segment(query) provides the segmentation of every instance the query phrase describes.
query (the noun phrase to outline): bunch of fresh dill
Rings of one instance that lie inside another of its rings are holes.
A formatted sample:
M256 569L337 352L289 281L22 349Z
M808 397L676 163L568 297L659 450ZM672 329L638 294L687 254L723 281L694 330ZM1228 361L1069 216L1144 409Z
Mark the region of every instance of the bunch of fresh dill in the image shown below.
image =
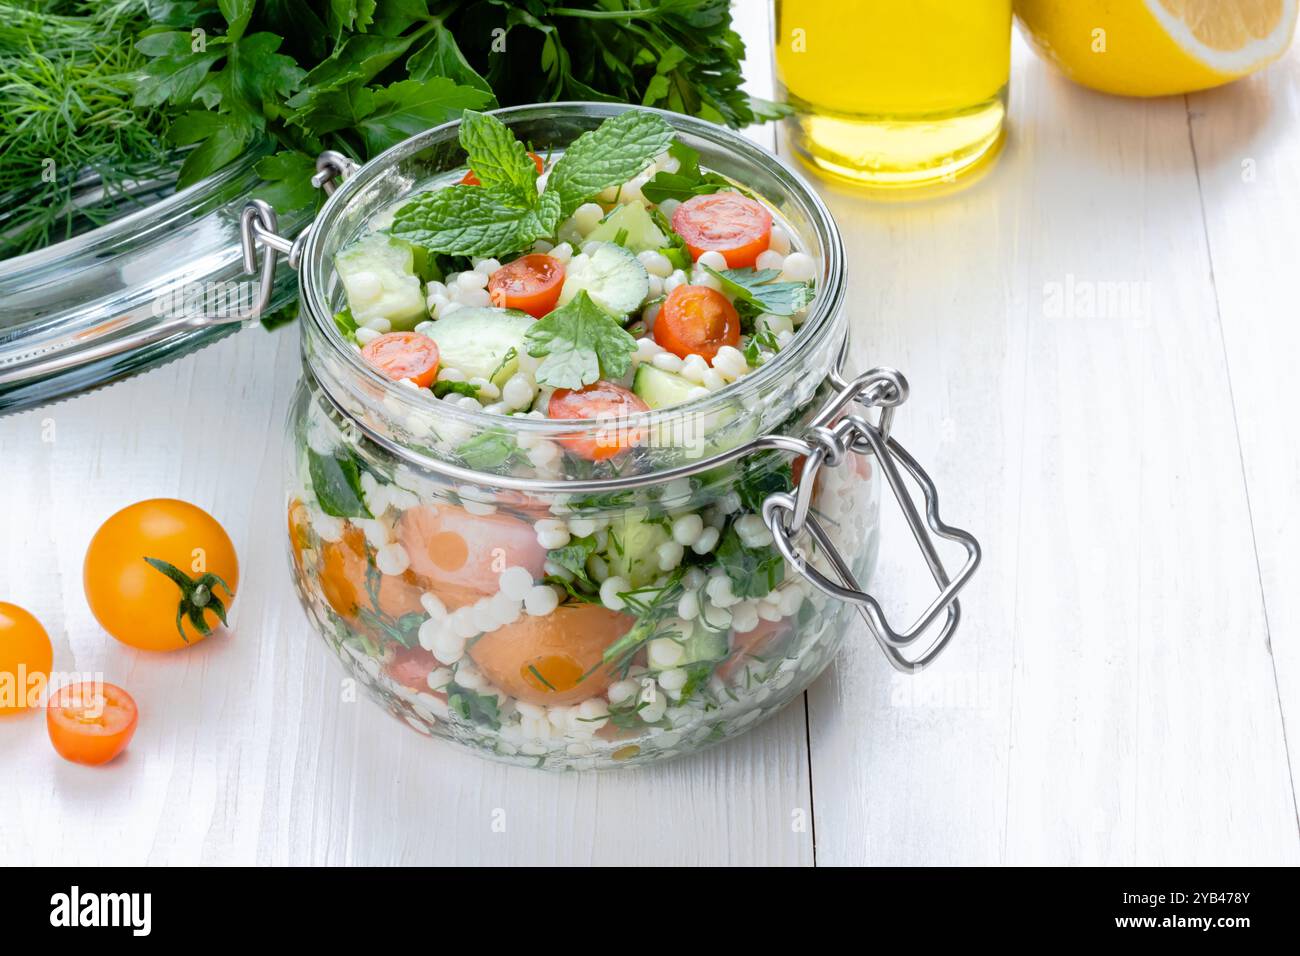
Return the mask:
M110 218L138 180L163 174L171 166L163 134L167 125L162 110L137 108L132 101L146 58L134 48L135 33L149 23L146 0L0 0L0 259L43 247Z

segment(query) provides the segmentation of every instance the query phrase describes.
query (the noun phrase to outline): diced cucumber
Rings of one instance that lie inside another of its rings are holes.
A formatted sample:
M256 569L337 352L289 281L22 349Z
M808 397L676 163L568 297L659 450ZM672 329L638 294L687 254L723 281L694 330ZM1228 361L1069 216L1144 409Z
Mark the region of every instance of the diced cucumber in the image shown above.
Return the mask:
M657 550L660 545L671 539L662 522L647 521L648 516L645 511L631 511L613 520L608 529L609 540L604 555L611 574L623 577L628 580L633 588L642 587L652 582L661 572Z
M620 233L626 231L622 245L629 250L636 252L657 250L665 244L666 238L654 222L646 208L638 202L618 206L603 219L586 238L590 241L615 242Z
M649 292L649 276L644 266L631 251L610 242L604 242L589 255L584 253L572 257L566 269L566 279L559 298L559 305L564 305L576 297L579 291L585 290L594 303L613 317L621 319L639 307Z
M464 307L456 310L433 322L429 334L438 345L441 365L459 370L468 378L485 378L500 387L516 372L518 364L518 357L525 350L524 337L535 321L531 316L518 311L487 307Z
M692 631L683 643L684 655L678 666L685 666L696 663L723 660L728 654L727 630L713 630L697 620Z
M377 318L387 319L394 330L409 330L428 317L421 280L416 273L415 248L407 242L371 232L352 243L335 256L335 267L346 294L351 311L358 324L363 326Z
M648 362L643 362L638 366L633 382L633 391L646 402L651 409L658 409L679 404L687 400L691 392L699 386L679 375L659 369Z

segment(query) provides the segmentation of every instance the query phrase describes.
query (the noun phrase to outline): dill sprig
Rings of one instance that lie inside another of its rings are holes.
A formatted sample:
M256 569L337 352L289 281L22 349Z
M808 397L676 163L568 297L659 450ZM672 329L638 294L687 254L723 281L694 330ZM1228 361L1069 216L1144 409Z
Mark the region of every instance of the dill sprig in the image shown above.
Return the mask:
M145 61L131 43L135 31L149 22L145 0L87 0L79 4L0 4L0 156L0 259L58 241L111 218L138 180L156 177L169 167L163 112L135 107L131 102Z

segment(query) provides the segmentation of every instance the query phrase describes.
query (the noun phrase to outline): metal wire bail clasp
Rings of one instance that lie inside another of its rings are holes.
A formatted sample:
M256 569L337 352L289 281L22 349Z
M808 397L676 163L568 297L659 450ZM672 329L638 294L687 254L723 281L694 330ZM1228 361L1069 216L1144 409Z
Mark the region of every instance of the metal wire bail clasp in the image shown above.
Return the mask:
M970 533L945 524L939 516L937 491L929 475L889 433L894 409L907 398L907 380L896 370L878 367L847 381L833 375L838 391L809 424L802 443L807 447L801 475L792 491L771 494L763 503L762 515L783 557L822 592L855 605L892 665L905 673L916 673L932 662L946 646L960 621L959 591L966 585L982 558L979 544ZM817 518L812 503L817 473L823 466L836 467L851 454L871 454L876 458L941 592L911 627L899 633L890 625L876 599L861 588L850 567ZM950 577L936 550L932 534L961 543L968 555L957 575ZM805 529L840 581L833 581L810 563L794 542ZM920 656L909 658L901 652L915 642L946 610L946 619L934 640ZM899 469L900 463L922 491L927 502L923 521ZM851 410L853 406L880 408L879 420L875 423Z
M278 229L278 218L273 207L262 199L252 199L243 207L240 224L241 246L244 269L247 274L259 273L257 297L248 317L257 318L264 312L272 297L278 253L285 255L291 268L297 270L300 264L303 248L310 230L310 225L304 229L292 240L280 235ZM348 178L357 168L356 163L338 151L326 150L319 155L315 165L316 171L311 180L313 187L323 189L329 196L336 188L335 178ZM267 248L259 267L258 258L258 245Z

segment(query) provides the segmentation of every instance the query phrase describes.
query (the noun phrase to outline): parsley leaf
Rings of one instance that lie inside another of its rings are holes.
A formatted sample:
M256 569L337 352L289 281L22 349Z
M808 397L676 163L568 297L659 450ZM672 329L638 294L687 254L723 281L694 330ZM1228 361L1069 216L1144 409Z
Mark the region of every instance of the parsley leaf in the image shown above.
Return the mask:
M423 81L411 79L396 82L375 92L372 102L373 109L359 122L358 127L368 150L374 155L417 133L453 119L464 109L469 116L471 107L483 106L491 99L490 95L471 87L460 86L445 77L434 77ZM530 161L529 169L536 171Z
M773 282L781 273L776 269L755 270L751 268L733 269L718 271L706 266L706 271L720 280L723 286L723 291L754 307L757 311L774 315L788 316L795 314L811 302L814 297L814 286L813 282Z
M571 143L552 170L547 182L547 192L555 191L560 197L562 218L571 215L576 208L604 189L621 184L645 170L657 155L667 149L673 141L673 129L655 113L630 110L606 120L597 128L584 133Z
M732 582L733 592L737 597L762 597L771 592L784 578L784 559L774 547L749 548L744 545L734 527L728 530L716 552L718 562Z
M458 447L457 453L469 468L482 471L494 469L504 465L520 452L512 435L502 427L493 427L475 436Z
M535 377L539 383L564 388L577 389L603 378L619 378L628 371L631 356L636 350L636 340L601 308L595 304L583 290L571 301L532 325L526 333L525 340L531 356L544 358Z
M500 708L499 701L495 696L483 695L455 684L451 686L447 702L450 710L462 719L495 730L500 729Z
M356 458L342 450L331 455L324 455L308 449L308 470L319 506L324 513L338 517L372 517L364 502L360 481L360 468Z
M441 381L435 382L432 389L435 397L442 398L449 394L456 394L477 397L480 387L471 383L462 381Z
M679 141L672 144L668 151L680 164L676 173L661 171L642 187L642 194L649 200L657 204L667 199L685 200L697 195L716 192L724 189L737 190L736 186L720 174L701 171L699 164L699 152Z
M469 156L469 165L484 187L501 189L513 195L517 204L526 208L537 205L539 199L536 184L538 173L523 144L516 139L508 127L495 117L472 110L465 110L458 138Z
M596 540L594 534L583 537L572 538L569 544L561 548L549 550L547 557L549 562L570 572L575 578L584 583L594 585L588 575L586 565L587 559L596 551Z
M353 344L357 344L356 333L358 325L350 309L346 307L334 315L334 322L342 337Z

